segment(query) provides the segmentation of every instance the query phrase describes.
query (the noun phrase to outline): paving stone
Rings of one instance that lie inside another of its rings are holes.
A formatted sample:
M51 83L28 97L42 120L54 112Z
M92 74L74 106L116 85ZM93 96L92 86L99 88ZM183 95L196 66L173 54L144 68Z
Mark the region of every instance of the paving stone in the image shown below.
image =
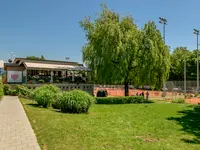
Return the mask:
M18 97L9 96L5 96L0 104L0 150L40 150L36 137L33 131L29 121L21 104L18 98Z

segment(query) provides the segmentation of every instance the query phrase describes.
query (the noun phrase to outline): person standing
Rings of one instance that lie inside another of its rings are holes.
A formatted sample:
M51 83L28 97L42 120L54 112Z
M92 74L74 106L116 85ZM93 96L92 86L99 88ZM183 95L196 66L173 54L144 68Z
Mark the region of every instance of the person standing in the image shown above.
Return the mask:
M146 93L146 100L148 100L149 94L148 90Z

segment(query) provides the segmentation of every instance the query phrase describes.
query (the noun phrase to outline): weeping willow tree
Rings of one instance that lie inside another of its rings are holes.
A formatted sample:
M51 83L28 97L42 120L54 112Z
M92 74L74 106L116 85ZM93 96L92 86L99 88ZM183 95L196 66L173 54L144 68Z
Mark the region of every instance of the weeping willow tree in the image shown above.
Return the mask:
M93 76L97 83L112 84L124 84L125 94L127 96L129 95L128 88L130 84L139 85L143 85L147 84L153 87L158 86L159 88L164 81L165 81L168 76L169 69L170 65L170 56L168 48L164 43L161 36L160 32L157 30L154 22L150 22L146 24L142 30L138 30L137 26L136 26L132 17L128 16L121 18L119 14L115 12L111 11L104 5L102 5L102 10L100 14L96 16L95 20L91 20L89 16L79 23L85 32L87 40L87 43L84 45L82 50L84 63L93 71Z

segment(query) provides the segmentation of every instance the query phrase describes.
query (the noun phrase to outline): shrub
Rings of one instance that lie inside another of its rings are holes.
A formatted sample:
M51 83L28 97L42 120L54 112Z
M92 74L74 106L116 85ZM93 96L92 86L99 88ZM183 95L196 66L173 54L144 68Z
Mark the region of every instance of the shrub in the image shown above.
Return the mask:
M172 103L185 103L185 99L181 98L176 99L172 100Z
M128 96L130 97L126 96L121 96L123 97L104 97L104 98L102 97L98 98L97 96L96 100L97 104L124 104L137 103L141 103L145 102L143 97L141 96Z
M42 79L41 79L37 82L41 83L45 83L46 82Z
M19 84L16 88L16 89L18 92L20 96L25 96L27 98L31 98L32 91L31 90L30 91L28 87L20 85Z
M74 91L67 92L63 92L61 96L60 94L58 97L58 102L60 106L62 112L67 113L87 113L89 108L91 105L95 100L95 98L90 95L86 92L78 90L72 90Z
M3 85L0 79L0 99L3 97L4 93Z
M97 97L107 97L108 95L108 94L107 90L98 90L97 93Z
M13 96L17 96L18 94L17 90L13 89L10 89L9 91L9 95Z
M55 109L60 109L61 108L60 105L59 100L61 95L62 97L62 93L60 93L62 92L58 93L52 102L52 107Z
M43 90L38 90L34 97L34 98L37 102L39 106L43 106L45 108L49 106L49 105L53 100L54 93L49 90L45 89L41 89Z
M51 85L46 85L36 88L36 90L34 92L34 99L37 101L38 105L45 107L45 108L49 106L56 97L56 95L59 91L60 93L60 89L55 86Z
M8 84L4 84L4 93L5 95L9 95L10 86Z

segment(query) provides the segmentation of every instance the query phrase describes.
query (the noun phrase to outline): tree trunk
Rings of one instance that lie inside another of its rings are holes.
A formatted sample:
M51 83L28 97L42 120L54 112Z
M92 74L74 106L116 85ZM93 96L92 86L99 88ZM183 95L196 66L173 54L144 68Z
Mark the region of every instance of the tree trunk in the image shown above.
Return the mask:
M124 88L125 96L129 96L129 84L128 83L124 83Z

